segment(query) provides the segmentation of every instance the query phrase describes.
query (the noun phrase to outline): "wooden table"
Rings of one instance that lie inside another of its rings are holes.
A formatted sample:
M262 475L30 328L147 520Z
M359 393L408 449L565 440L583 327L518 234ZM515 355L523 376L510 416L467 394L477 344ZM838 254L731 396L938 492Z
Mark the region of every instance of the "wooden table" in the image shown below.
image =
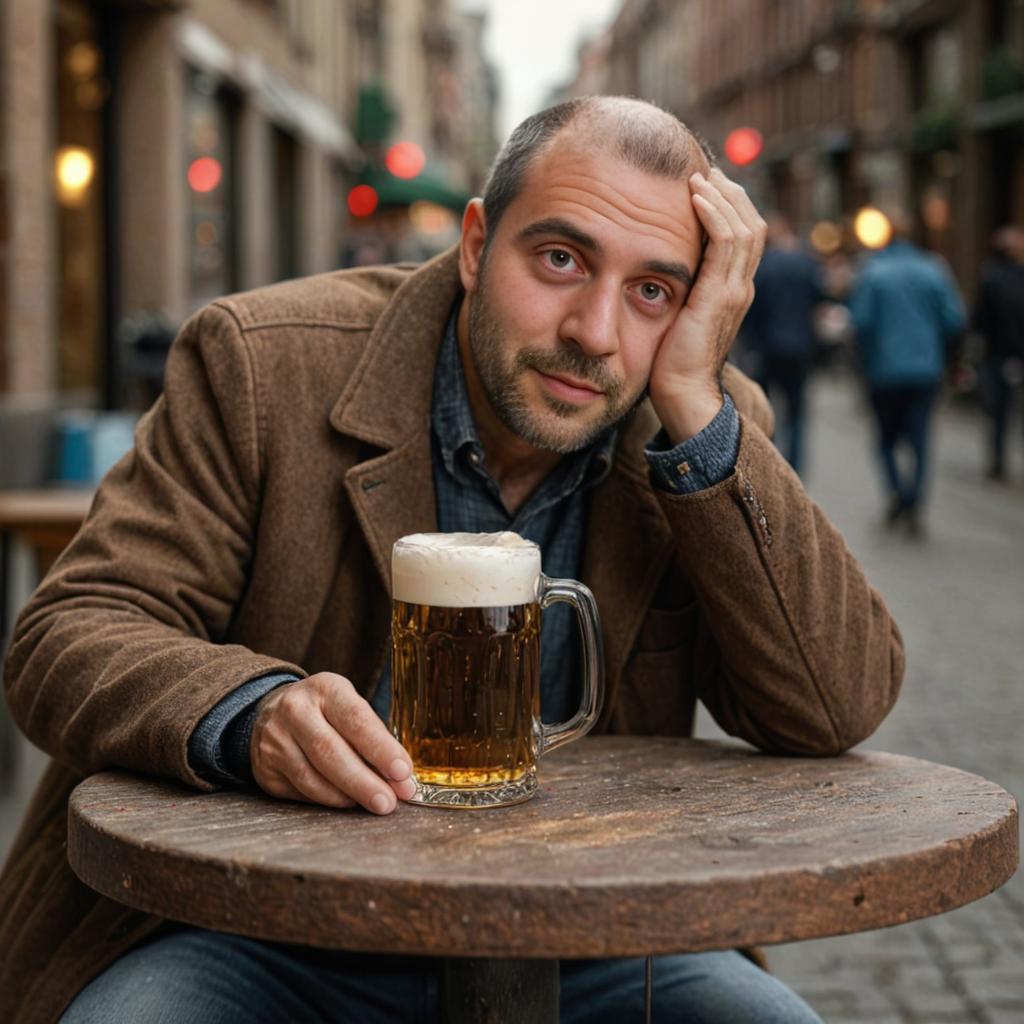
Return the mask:
M664 738L600 737L569 745L542 761L541 792L530 803L498 810L454 811L402 805L389 818L274 801L254 793L197 794L172 784L116 772L98 774L76 788L70 803L68 856L73 869L89 886L122 903L192 924L266 939L334 948L466 958L447 961L444 997L448 1021L557 1021L559 957L635 956L768 944L873 929L944 912L988 894L1012 876L1018 861L1017 809L1012 795L983 778L944 766L886 753L864 752L823 760L769 757L738 745Z

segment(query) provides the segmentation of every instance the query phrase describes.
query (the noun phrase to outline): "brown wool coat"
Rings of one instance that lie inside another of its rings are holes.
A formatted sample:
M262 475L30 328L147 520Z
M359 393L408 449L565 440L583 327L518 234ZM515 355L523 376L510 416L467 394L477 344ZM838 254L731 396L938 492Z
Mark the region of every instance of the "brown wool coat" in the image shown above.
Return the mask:
M388 633L390 548L401 534L436 529L429 437L429 410L435 355L460 281L451 251L423 266L337 272L217 301L187 322L169 358L164 396L139 424L135 448L105 478L84 527L22 611L4 671L9 707L26 736L53 756L0 878L0 1020L24 1024L51 1023L89 980L161 923L99 896L76 881L65 860L66 803L71 788L88 773L114 766L166 776L198 789L211 790L188 766L187 739L204 714L241 682L271 671L341 671L369 696L382 666ZM835 528L812 502L766 435L772 418L762 392L730 368L725 381L741 413L741 444L736 473L706 492L674 497L651 490L641 449L657 428L652 409L643 406L624 431L612 471L592 494L582 576L596 595L603 619L609 694L598 731L688 734L697 697L727 731L769 752L833 755L869 736L893 704L903 674L899 631Z

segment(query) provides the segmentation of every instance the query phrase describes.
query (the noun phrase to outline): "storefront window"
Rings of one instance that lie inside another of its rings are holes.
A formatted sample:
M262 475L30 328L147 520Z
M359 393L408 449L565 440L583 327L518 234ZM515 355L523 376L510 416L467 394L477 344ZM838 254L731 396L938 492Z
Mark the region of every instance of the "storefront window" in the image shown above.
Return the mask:
M235 98L210 75L190 69L186 104L187 162L185 170L188 201L188 249L191 306L195 307L237 289L235 168L233 139Z
M99 22L91 7L81 0L61 0L56 9L57 138L53 161L53 179L57 209L58 329L57 386L62 390L98 391L102 385L107 316L105 305L105 230L103 141L104 133L104 109L109 93Z

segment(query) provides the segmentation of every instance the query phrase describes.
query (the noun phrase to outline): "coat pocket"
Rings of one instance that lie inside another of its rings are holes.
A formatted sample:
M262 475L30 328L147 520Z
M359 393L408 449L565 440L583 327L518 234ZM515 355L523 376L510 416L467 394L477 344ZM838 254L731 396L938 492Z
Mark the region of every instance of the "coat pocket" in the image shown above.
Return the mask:
M692 730L695 705L695 689L692 675L693 641L698 612L695 603L680 609L650 609L639 632L636 645L624 669L612 723L612 731L634 735L689 735Z

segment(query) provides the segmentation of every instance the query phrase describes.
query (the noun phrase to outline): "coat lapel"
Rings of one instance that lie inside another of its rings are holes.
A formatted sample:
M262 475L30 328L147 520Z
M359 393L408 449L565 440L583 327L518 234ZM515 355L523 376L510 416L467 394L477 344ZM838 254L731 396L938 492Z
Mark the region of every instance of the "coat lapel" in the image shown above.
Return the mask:
M582 577L594 594L601 615L608 689L598 729L606 728L616 701L616 688L626 661L672 551L673 539L666 519L651 488L643 448L660 427L654 412L646 402L623 430L611 472L594 491L589 514Z
M435 365L446 324L460 287L456 249L451 249L410 275L396 291L375 324L363 356L330 414L330 424L338 431L384 452L360 462L347 471L344 484L387 592L391 593L391 551L395 540L408 533L436 531L436 506L431 460L430 415Z

